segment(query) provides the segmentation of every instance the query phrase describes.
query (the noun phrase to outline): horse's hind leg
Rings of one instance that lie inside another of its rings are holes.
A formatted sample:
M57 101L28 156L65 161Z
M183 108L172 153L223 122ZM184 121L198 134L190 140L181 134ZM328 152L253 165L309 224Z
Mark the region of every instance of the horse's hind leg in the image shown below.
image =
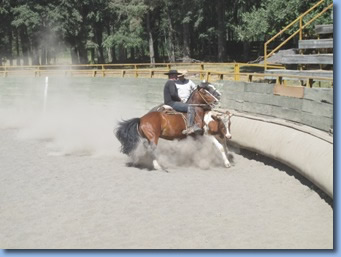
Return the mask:
M147 150L147 151L152 158L152 160L153 166L155 170L164 170L164 168L158 163L157 158L155 153L156 151L156 146L155 144L148 141L146 141L145 140L144 145Z
M167 172L168 172L165 168L161 166L157 160L156 151L158 140L159 138L154 135L155 134L148 133L147 135L145 132L145 135L147 140L143 142L143 144L146 149L148 153L152 158L153 168L156 170L163 170Z

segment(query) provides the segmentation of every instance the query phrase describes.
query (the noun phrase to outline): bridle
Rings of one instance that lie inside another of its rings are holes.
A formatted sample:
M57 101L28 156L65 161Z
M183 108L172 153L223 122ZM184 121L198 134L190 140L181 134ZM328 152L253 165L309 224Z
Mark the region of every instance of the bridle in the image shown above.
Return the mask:
M206 104L207 105L211 107L212 109L214 106L214 105L212 102L211 104L209 103L208 102L205 98L200 91L200 89L198 89L199 96L201 97ZM217 102L218 100L218 99L208 91L207 90L203 88L206 92L212 96Z

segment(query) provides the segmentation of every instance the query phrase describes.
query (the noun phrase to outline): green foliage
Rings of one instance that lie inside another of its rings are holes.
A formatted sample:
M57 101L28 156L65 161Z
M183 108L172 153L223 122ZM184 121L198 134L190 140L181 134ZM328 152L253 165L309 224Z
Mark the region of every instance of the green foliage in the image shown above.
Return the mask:
M187 56L203 60L216 60L219 51L218 42L226 43L240 41L264 41L274 35L317 2L304 0L185 0L62 0L0 0L0 15L1 19L0 34L0 58L14 58L28 53L32 59L34 54L38 55L45 51L52 55L67 48L72 50L74 63L88 63L88 50L92 55L92 61L102 62L115 61L114 57L111 61L107 54L118 49L139 52L141 58L147 56L151 47L155 47L155 56L158 61L167 61L173 51L175 58ZM333 22L329 11L304 31L308 35L313 35L314 24L325 24ZM333 1L326 0L325 4L304 18L304 23ZM289 34L298 29L297 25L285 33ZM235 54L233 50L226 49L227 56ZM218 14L221 8L222 14L219 19ZM113 53L117 57L118 53Z
M233 27L237 33L239 41L254 41L261 40L259 41L267 40L293 21L300 15L317 3L315 2L296 0L289 0L285 1L279 0L264 0L259 7L253 7L250 11L242 13L242 22ZM324 8L322 6L312 12L303 19L304 23L309 20ZM332 23L333 20L326 18L326 15L319 19L317 24L325 24ZM296 25L287 30L282 36L289 35L298 29L299 24L297 21ZM312 34L313 25L306 29L308 34ZM326 4L330 3L332 0L327 0Z

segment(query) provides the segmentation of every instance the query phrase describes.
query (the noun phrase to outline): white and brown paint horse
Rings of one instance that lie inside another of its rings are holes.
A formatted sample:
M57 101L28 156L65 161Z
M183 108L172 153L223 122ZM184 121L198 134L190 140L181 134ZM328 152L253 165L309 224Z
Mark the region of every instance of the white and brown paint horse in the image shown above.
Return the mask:
M220 153L222 158L224 162L224 166L227 168L232 167L228 159L228 155L227 140L232 138L230 127L231 129L231 120L232 114L228 111L216 111L212 110L214 111L209 111L205 113L204 120L204 132L205 136L209 138Z

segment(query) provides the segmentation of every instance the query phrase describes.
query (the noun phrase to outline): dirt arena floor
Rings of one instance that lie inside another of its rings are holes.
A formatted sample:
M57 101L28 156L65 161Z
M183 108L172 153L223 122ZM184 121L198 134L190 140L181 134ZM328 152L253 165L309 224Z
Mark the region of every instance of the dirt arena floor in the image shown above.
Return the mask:
M280 165L273 165L237 149L232 152L233 166L228 169L224 168L214 148L204 139L197 142L190 140L175 142L160 141L158 152L160 163L168 167L169 173L149 170L145 168L131 167L129 158L119 152L119 143L113 135L113 129L119 120L141 116L146 110L140 107L138 98L130 96L128 84L123 87L106 78L63 80L50 78L46 98L44 79L21 80L5 78L0 80L0 245L2 249L207 249L333 249L333 207L308 185L304 184Z

